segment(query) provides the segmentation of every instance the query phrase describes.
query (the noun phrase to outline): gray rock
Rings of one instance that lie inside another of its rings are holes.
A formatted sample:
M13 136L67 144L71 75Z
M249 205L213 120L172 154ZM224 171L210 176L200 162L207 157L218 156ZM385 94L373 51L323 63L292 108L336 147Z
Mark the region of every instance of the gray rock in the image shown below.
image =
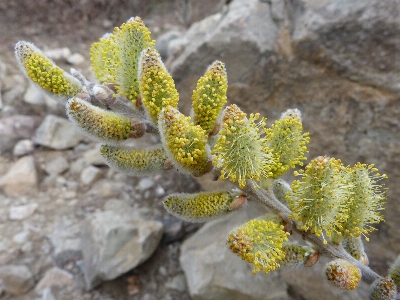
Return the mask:
M82 230L82 247L84 262L84 272L87 289L91 289L103 281L113 279L130 270L150 257L157 247L162 235L162 225L160 222L135 218L125 215L119 215L111 211L94 213L83 225Z
M53 149L60 150L71 148L75 146L85 138L81 133L77 131L73 124L67 120L53 115L47 115L37 130L34 138L34 142L39 145L45 146Z
M400 229L398 222L400 207L396 200L400 190L398 183L400 176L400 112L400 41L397 37L400 26L400 6L398 0L357 0L353 1L335 0L318 1L310 0L285 1L283 5L278 1L232 0L226 14L218 14L192 25L182 38L190 41L171 64L171 72L182 99L189 99L199 77L203 75L208 64L218 59L226 63L229 83L228 97L246 112L258 112L272 122L280 117L281 113L290 108L299 108L302 112L304 130L310 132L309 159L323 154L342 159L345 165L360 162L374 163L381 173L387 174L388 199L385 212L385 223L379 225L380 240L376 243L367 243L366 248L371 261L376 261L376 268L385 271L392 258L390 253L400 253ZM190 109L188 104L182 111L187 113Z
M58 175L64 172L69 168L69 164L67 159L66 158L62 156L59 156L51 160L45 164L44 169L48 175Z
M40 118L36 117L20 115L12 116L0 119L0 141L1 139L0 148L0 153L11 150L15 146L16 142L22 139L30 138L39 124L40 122Z
M89 185L93 183L102 177L103 173L101 169L93 166L89 166L82 170L80 177L81 181L84 185Z
M175 290L182 292L184 292L186 289L186 280L185 275L181 274L179 274L175 276L165 284L166 287L170 289Z
M49 49L43 52L48 57L53 60L67 60L68 58L71 54L71 50L69 48L63 47L65 48L61 48Z
M21 99L25 91L26 87L26 81L23 75L19 74L15 74L10 76L6 76L3 81L2 89L5 91L2 96L2 101L4 105L9 105L13 103L17 100Z
M34 285L34 281L33 274L27 266L23 265L5 265L0 267L0 280L3 280L4 290L7 292L16 295L20 295L25 293L29 291Z
M168 50L170 42L178 38L182 35L182 33L176 30L171 30L166 32L157 38L155 48L157 49L161 56L164 61L168 58L169 54Z
M104 160L100 152L100 145L98 145L93 149L91 149L87 151L83 154L83 157L87 165L92 165L97 166L106 165Z
M18 244L23 244L27 242L29 238L29 231L23 231L18 233L13 236L13 241L17 243Z
M15 145L13 149L13 155L17 157L19 156L23 156L32 153L34 149L34 145L32 141L29 139L24 139L19 141L15 144Z
M44 95L43 91L41 90L36 86L34 84L30 82L26 91L23 97L24 102L34 105L43 105L45 104Z
M41 299L42 300L57 300L54 295L50 287L46 287L48 288L44 288L42 292Z
M31 194L36 192L38 180L34 159L32 156L26 156L21 158L11 166L9 170L4 176L0 178L0 188L6 195L11 196L18 196L26 194Z
M258 204L251 202L247 208L233 213L225 218L207 223L197 232L182 244L181 251L180 262L185 274L190 294L193 300L232 299L232 300L241 299L257 300L266 299L288 299L287 289L287 285L279 276L279 272L272 272L266 276L262 272L255 275L251 274L252 266L245 261L243 261L229 250L226 245L226 239L229 232L237 226L266 212L264 208Z
M44 275L37 284L34 290L38 293L42 292L45 288L56 286L73 286L73 275L61 269L55 267L46 271Z
M137 187L139 190L139 191L143 191L142 192L151 188L155 185L155 181L152 179L148 177L141 178L138 184Z
M78 254L81 250L80 234L81 230L81 223L77 220L70 217L68 219L67 217L61 218L59 217L54 221L52 233L49 236L50 242L52 246L53 250L52 255L57 264L61 264L64 260L63 257Z
M12 220L22 220L27 218L32 215L35 211L37 209L38 205L37 203L28 203L30 204L15 206L11 206L9 210L9 219Z
M74 66L82 64L85 60L84 56L78 53L74 53L68 57L67 60L68 63Z

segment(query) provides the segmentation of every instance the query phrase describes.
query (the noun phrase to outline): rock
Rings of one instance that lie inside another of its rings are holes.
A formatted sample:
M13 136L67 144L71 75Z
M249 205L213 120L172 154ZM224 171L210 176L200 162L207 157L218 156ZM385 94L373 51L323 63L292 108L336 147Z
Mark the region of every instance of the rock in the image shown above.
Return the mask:
M19 244L23 244L27 242L29 238L29 231L23 231L18 233L13 236L13 241Z
M155 185L155 181L152 179L148 177L141 178L137 186L138 190L142 192L151 188Z
M282 6L282 1L232 0L226 14L217 14L192 25L181 39L190 41L169 66L181 99L189 99L199 77L203 75L208 64L217 59L226 63L229 84L228 98L235 102L247 113L259 113L271 122L279 118L281 113L290 108L299 108L302 113L304 130L310 132L309 159L323 154L340 158L345 165L360 162L374 163L381 173L387 174L388 199L385 212L385 223L379 225L379 243L367 243L366 247L371 261L375 261L378 272L384 273L392 258L390 253L400 253L400 229L398 222L400 207L396 201L400 188L397 182L400 177L400 66L400 41L397 37L400 26L400 7L397 0L346 1L338 0L315 1L311 0L286 1ZM190 109L188 104L182 111L187 113Z
M30 203L30 204L15 206L11 206L9 210L9 219L12 220L23 220L27 218L32 215L35 211L37 209L38 205L37 203Z
M27 266L23 265L5 265L0 267L0 280L3 280L4 290L7 292L16 295L20 295L25 293L29 291L34 285L34 281L33 274Z
M186 276L189 292L193 300L232 299L230 300L241 299L257 300L266 299L288 299L287 290L288 286L279 276L279 272L272 272L267 276L261 272L253 276L252 271L252 266L238 257L230 251L226 245L226 239L228 234L232 229L241 224L266 212L264 207L257 203L250 202L248 207L244 209L233 213L225 218L207 223L197 232L182 244L180 260L181 266Z
M13 74L15 75L7 76L4 78L2 87L3 91L5 91L2 96L2 101L4 105L11 105L11 104L16 102L16 100L20 100L22 97L25 91L26 87L26 81L24 76L20 74Z
M48 236L53 250L52 255L53 260L56 265L62 267L67 263L72 260L76 260L82 257L81 248L81 235L80 237L81 229L81 223L77 220L70 217L66 217L62 218L59 217L54 221L52 233Z
M44 170L45 170L47 174L52 175L58 175L64 172L69 168L69 164L67 159L66 158L62 156L58 156L45 164Z
M85 185L89 185L93 183L102 177L103 173L101 169L93 166L87 166L82 172L80 176L81 182Z
M78 53L74 53L67 58L67 62L72 65L75 66L82 64L85 60L84 56Z
M36 86L31 82L30 83L23 97L24 102L34 105L44 105L45 103L44 97L44 93Z
M127 215L119 215L111 211L94 213L82 226L82 249L84 261L84 274L87 288L90 289L96 286L103 281L113 279L130 270L150 257L157 247L162 235L162 224L156 221L133 218Z
M46 272L39 282L37 284L35 288L35 292L39 293L45 289L46 288L56 286L73 286L73 275L69 273L68 272L56 267L55 267L46 271Z
M39 145L45 146L57 150L62 150L74 147L81 141L85 138L81 133L77 131L72 123L65 119L58 117L54 115L47 115L37 130L34 138L34 142Z
M184 24L189 25L200 20L201 20L210 15L222 11L224 6L227 1L223 0L202 0L204 1L189 0L181 3L181 9L182 17Z
M44 288L42 292L41 299L42 300L57 300L54 295L50 287L46 287L48 288Z
M15 144L15 145L13 149L13 155L17 157L19 156L23 156L32 153L34 149L34 145L32 141L29 139L24 139L19 141Z
M91 149L87 151L83 154L83 157L87 165L91 165L98 166L106 165L104 160L100 152L100 145L98 145L93 149Z
M186 289L186 279L184 275L182 274L180 274L175 276L164 285L169 289L178 290L176 291L184 292Z
M70 168L70 172L73 174L79 174L88 166L84 158L80 157L75 161L71 163Z
M69 48L63 47L65 48L61 48L49 49L45 51L43 51L45 55L49 58L53 60L59 60L64 59L62 60L67 60L70 55L71 57L71 51Z
M7 117L0 119L0 141L1 139L0 148L0 153L11 150L15 146L16 142L22 139L30 138L39 124L40 120L38 117L27 116L21 115L15 115L13 116Z
M171 30L166 32L157 38L155 48L157 49L161 56L164 62L169 57L169 53L168 50L170 42L175 39L179 38L182 34L182 33L176 30Z
M0 178L0 188L6 195L11 196L18 196L26 194L31 194L36 192L38 180L33 156L26 156L21 158L11 166L9 170L4 176Z

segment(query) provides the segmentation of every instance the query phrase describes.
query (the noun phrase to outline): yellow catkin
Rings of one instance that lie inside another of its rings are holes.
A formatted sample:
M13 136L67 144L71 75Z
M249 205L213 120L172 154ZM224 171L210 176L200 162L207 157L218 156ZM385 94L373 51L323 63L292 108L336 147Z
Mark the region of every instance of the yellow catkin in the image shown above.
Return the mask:
M78 126L78 128L91 137L99 141L106 142L114 142L124 140L130 137L130 133L136 129L131 124L131 119L113 112L107 111L93 105L77 97L74 97L67 102L66 107L67 115L72 122Z
M336 259L326 264L325 269L325 273L327 281L336 287L348 291L356 289L361 279L361 271L354 265L347 261L343 259Z
M254 265L253 274L262 271L266 274L280 267L280 262L285 258L285 252L282 250L284 242L288 241L288 233L284 231L284 226L278 223L271 221L254 219L235 229L228 235L227 244L231 251L248 262Z
M142 149L124 148L107 145L102 145L100 149L101 154L109 166L118 171L134 175L150 175L159 172L164 169L164 165L167 157L162 146L150 149Z
M351 184L347 179L345 169L340 160L324 156L320 156L310 161L304 171L295 172L295 175L302 177L302 180L293 180L291 187L292 191L290 191L286 194L286 198L289 203L292 210L292 218L301 224L301 229L305 231L309 230L316 235L323 236L325 243L326 241L324 233L329 237L336 233L340 235L342 228L348 217L348 209L346 203L350 192Z
M21 68L27 77L53 97L64 102L78 93L82 91L82 87L78 80L73 77L57 66L36 47L32 43L21 41L15 45L15 53Z
M245 197L240 197L240 192L217 191L217 192L191 194L182 193L169 195L164 201L165 208L172 214L184 220L195 222L204 222L219 217L223 216L246 205L247 202Z
M223 106L227 101L227 78L225 66L222 62L216 61L211 65L210 65L204 75L198 80L196 88L193 92L192 99L192 105L194 113L194 123L201 126L208 134L216 127Z
M228 179L233 182L238 182L240 189L246 185L246 180L251 180L259 183L262 177L269 177L270 173L269 168L272 158L265 139L260 136L259 128L265 126L265 122L263 119L257 124L254 122L258 119L259 115L250 115L249 120L245 113L240 110L238 106L234 105L226 107L223 114L222 127L218 135L218 141L214 146L212 152L214 156L213 162L214 166L221 169L221 179Z
M274 122L271 127L265 130L268 145L273 155L274 163L270 168L274 178L278 178L285 172L291 168L293 168L297 165L303 165L302 161L307 159L304 154L308 151L306 146L309 142L309 134L301 132L303 131L300 111L296 109L291 109L282 114L280 119Z
M158 116L163 107L171 106L175 108L178 106L179 95L175 87L174 81L166 69L157 50L148 48L142 54L140 60L139 85L142 103L147 114L154 124L158 124Z
M159 116L159 120L158 125L161 139L166 150L168 157L173 161L175 166L185 173L189 173L195 175L201 175L210 170L209 152L207 144L207 136L205 131L199 126L192 123L190 117L187 117L182 114L176 109L170 106L168 106L162 110Z

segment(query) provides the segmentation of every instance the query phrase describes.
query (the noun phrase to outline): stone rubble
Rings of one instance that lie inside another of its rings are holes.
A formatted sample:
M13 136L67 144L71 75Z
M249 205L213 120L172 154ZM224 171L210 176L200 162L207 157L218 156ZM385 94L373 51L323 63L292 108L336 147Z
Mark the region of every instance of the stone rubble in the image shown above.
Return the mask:
M55 150L64 150L75 146L84 139L84 136L75 128L73 124L64 118L59 117L54 115L47 115L40 125L36 131L34 138L34 143L38 145L45 146Z
M130 270L150 257L157 247L162 237L162 223L155 221L139 219L124 215L119 216L111 211L106 211L93 214L90 219L83 224L82 241L82 249L84 264L84 271L86 286L87 289L91 289L103 281L113 279Z
M0 188L6 195L15 197L23 195L33 194L36 192L38 183L38 177L35 165L35 161L33 156L26 156L21 158L13 164L9 170L5 175L0 178Z

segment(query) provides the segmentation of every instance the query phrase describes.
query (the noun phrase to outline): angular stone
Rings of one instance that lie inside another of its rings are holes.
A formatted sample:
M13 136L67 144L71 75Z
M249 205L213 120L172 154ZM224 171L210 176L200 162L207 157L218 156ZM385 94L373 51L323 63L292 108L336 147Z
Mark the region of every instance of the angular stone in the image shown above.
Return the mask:
M251 274L252 266L238 257L230 251L226 245L226 239L229 232L237 226L266 212L264 207L255 202L250 202L248 208L236 212L222 219L207 223L197 232L182 244L180 260L181 266L185 273L190 295L195 300L229 299L234 300L250 299L248 300L288 299L287 289L287 285L279 276L279 272L272 272L266 276L261 272L255 275Z
M83 154L83 157L87 165L92 165L97 166L106 165L104 160L100 152L100 144L93 149L91 149L87 151Z
M21 158L11 166L9 170L4 176L0 178L0 188L6 195L11 196L18 196L26 194L31 194L36 192L38 179L34 159L32 156L26 156Z
M43 91L41 90L36 86L34 84L30 82L26 91L23 97L24 102L34 105L43 105L45 104L44 95Z
M82 64L85 60L84 56L78 53L74 53L68 57L67 60L68 63L74 66Z
M385 223L379 225L379 233L382 238L378 244L367 243L366 248L371 261L376 261L376 268L384 272L392 259L389 253L400 253L400 229L398 222L400 207L396 201L400 186L397 182L400 177L400 109L400 41L397 37L400 26L400 8L398 0L381 1L305 0L283 1L233 0L229 5L226 14L217 14L192 25L182 38L187 41L182 52L172 61L170 69L182 99L189 99L199 77L203 75L208 64L217 59L225 62L229 81L228 99L233 99L246 113L259 113L272 122L280 117L281 113L290 108L299 108L302 113L304 130L310 132L309 158L327 154L340 158L345 165L360 162L374 163L380 172L389 175L384 186L389 187L385 215ZM183 103L182 112L189 112L189 106Z
M65 157L61 156L59 156L46 163L44 169L49 175L58 175L64 172L69 168L69 164L67 159Z
M4 289L5 291L15 295L20 295L25 293L29 291L34 285L34 281L33 274L27 266L23 265L5 265L0 267L0 278L3 282Z
M68 272L56 267L55 267L46 271L44 275L37 284L35 288L35 292L39 293L45 289L46 288L54 286L73 286L73 275L69 273Z
M69 48L63 47L65 48L61 48L49 49L43 52L48 57L53 60L58 60L62 59L65 60L71 55L71 51Z
M150 257L157 247L162 237L162 223L155 221L135 218L125 215L119 215L112 211L94 213L89 220L84 222L82 230L82 249L84 261L84 272L87 289L91 289L103 281L113 279L132 269Z
M26 155L32 153L34 149L34 145L32 141L29 139L24 139L19 141L15 144L15 145L13 149L13 155L17 157L20 156Z
M101 178L103 173L101 169L93 166L87 166L81 173L80 178L83 184L88 185L92 184L93 183L97 180Z
M34 142L39 145L45 146L53 149L60 150L71 148L75 146L84 139L84 136L76 129L72 123L65 119L58 117L54 115L47 115L37 130L34 138Z
M15 206L10 207L9 212L9 219L12 220L22 220L27 218L34 213L38 206L38 204L36 203L30 203L30 204Z
M30 138L39 124L41 119L37 117L18 115L12 116L0 119L0 153L11 150L15 146L16 142L22 139Z

